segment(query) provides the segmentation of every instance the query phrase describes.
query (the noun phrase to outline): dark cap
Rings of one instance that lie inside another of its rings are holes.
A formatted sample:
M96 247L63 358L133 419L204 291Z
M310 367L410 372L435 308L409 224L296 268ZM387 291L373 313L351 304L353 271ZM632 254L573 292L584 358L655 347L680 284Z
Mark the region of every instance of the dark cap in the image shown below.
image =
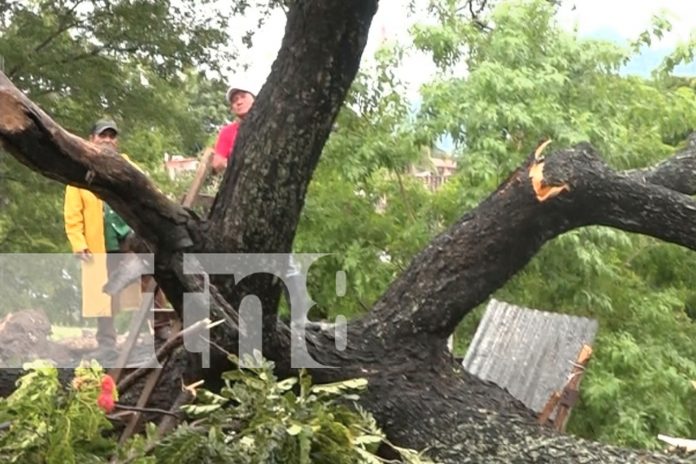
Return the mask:
M102 133L106 130L112 130L118 134L119 131L115 122L107 119L103 119L96 122L92 128L92 135L97 135Z

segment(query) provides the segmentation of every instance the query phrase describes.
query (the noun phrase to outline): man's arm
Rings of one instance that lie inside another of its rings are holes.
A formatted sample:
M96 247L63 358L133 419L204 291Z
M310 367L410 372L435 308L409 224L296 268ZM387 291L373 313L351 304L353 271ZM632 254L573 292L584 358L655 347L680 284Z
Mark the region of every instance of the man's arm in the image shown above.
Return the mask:
M218 136L214 149L213 157L211 162L211 166L214 172L218 173L226 169L229 158L233 149L236 138L238 127L238 123L232 123L222 128Z
M74 253L78 254L81 260L88 260L91 253L87 245L84 229L83 202L79 190L75 187L71 186L67 186L65 191L64 210L65 231Z

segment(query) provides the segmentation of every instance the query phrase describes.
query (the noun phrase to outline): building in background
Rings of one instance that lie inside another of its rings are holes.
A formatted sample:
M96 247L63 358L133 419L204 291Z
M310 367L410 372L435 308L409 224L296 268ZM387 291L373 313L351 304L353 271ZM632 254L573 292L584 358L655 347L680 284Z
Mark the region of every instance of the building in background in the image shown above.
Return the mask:
M179 155L170 155L166 152L164 155L164 166L170 179L173 180L182 174L188 172L195 173L198 167L199 161L197 157L186 157Z
M414 166L411 167L411 175L421 181L431 191L435 191L443 185L447 181L449 177L453 175L456 170L457 164L453 158L446 157L448 158L431 158L427 161L430 166L427 166L418 168Z
M418 179L432 192L440 188L455 172L458 164L451 154L437 147L432 148L425 148L423 151L423 156L421 161L412 165L410 169L410 175Z

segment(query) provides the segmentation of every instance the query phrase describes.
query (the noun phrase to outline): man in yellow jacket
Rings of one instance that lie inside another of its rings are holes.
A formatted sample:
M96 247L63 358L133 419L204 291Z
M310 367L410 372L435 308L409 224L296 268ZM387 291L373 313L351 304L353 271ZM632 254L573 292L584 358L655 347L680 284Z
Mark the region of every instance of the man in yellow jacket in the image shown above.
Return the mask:
M97 338L100 354L110 361L116 356L116 334L113 317L121 306L137 307L140 296L140 285L136 283L123 290L119 295L112 298L101 290L106 282L109 272L117 266L119 255L106 253L120 252L117 239L122 239L130 230L127 226L114 220L115 214L105 203L90 191L67 185L65 191L64 216L66 233L74 254L82 261L82 317L97 317ZM89 141L97 144L111 146L115 151L118 147L118 129L115 123L109 120L100 120L93 126ZM121 154L129 161L127 155Z

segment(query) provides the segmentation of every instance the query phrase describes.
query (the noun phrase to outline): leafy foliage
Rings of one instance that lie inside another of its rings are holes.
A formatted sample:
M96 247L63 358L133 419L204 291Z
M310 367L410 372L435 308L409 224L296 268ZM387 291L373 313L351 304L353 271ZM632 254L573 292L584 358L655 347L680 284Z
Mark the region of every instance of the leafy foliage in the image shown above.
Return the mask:
M61 387L55 367L39 363L26 366L28 372L19 380L19 387L10 397L0 400L0 421L8 421L0 434L0 456L4 462L23 463L104 463L108 462L129 463L255 463L291 462L304 463L384 463L375 453L380 443L386 442L373 417L356 404L357 392L365 388L368 381L360 379L313 386L309 376L302 371L299 377L278 381L273 374L273 364L257 356L245 361L259 367L243 368L235 357L237 368L224 374L225 386L218 395L203 389L197 391L196 402L182 408L189 418L163 439L158 435L154 424L147 424L145 434L137 436L118 446L115 438L107 435L112 425L96 404L103 372L97 365L77 368L71 387ZM411 464L426 464L430 462L418 452L393 446L401 454L404 462Z
M37 362L26 367L28 373L20 379L18 388L7 398L0 400L0 421L7 424L7 429L0 433L0 460L10 463L96 463L107 462L104 458L116 448L115 441L103 437L102 433L112 428L104 413L97 406L102 370L96 366L87 366L76 369L75 374L76 381L68 388L61 387L56 369L50 365Z
M385 438L372 417L356 405L347 406L359 398L353 392L366 387L366 380L358 379L323 385L312 385L310 377L303 372L300 377L277 381L273 374L273 364L258 358L246 360L260 367L239 368L239 360L232 357L238 369L223 374L225 385L219 395L203 390L198 391L196 404L183 407L193 422L180 427L156 446L153 452L157 462L266 463L280 462L315 463L378 463L383 461L373 453ZM402 450L406 462L415 463L426 462L412 451Z

